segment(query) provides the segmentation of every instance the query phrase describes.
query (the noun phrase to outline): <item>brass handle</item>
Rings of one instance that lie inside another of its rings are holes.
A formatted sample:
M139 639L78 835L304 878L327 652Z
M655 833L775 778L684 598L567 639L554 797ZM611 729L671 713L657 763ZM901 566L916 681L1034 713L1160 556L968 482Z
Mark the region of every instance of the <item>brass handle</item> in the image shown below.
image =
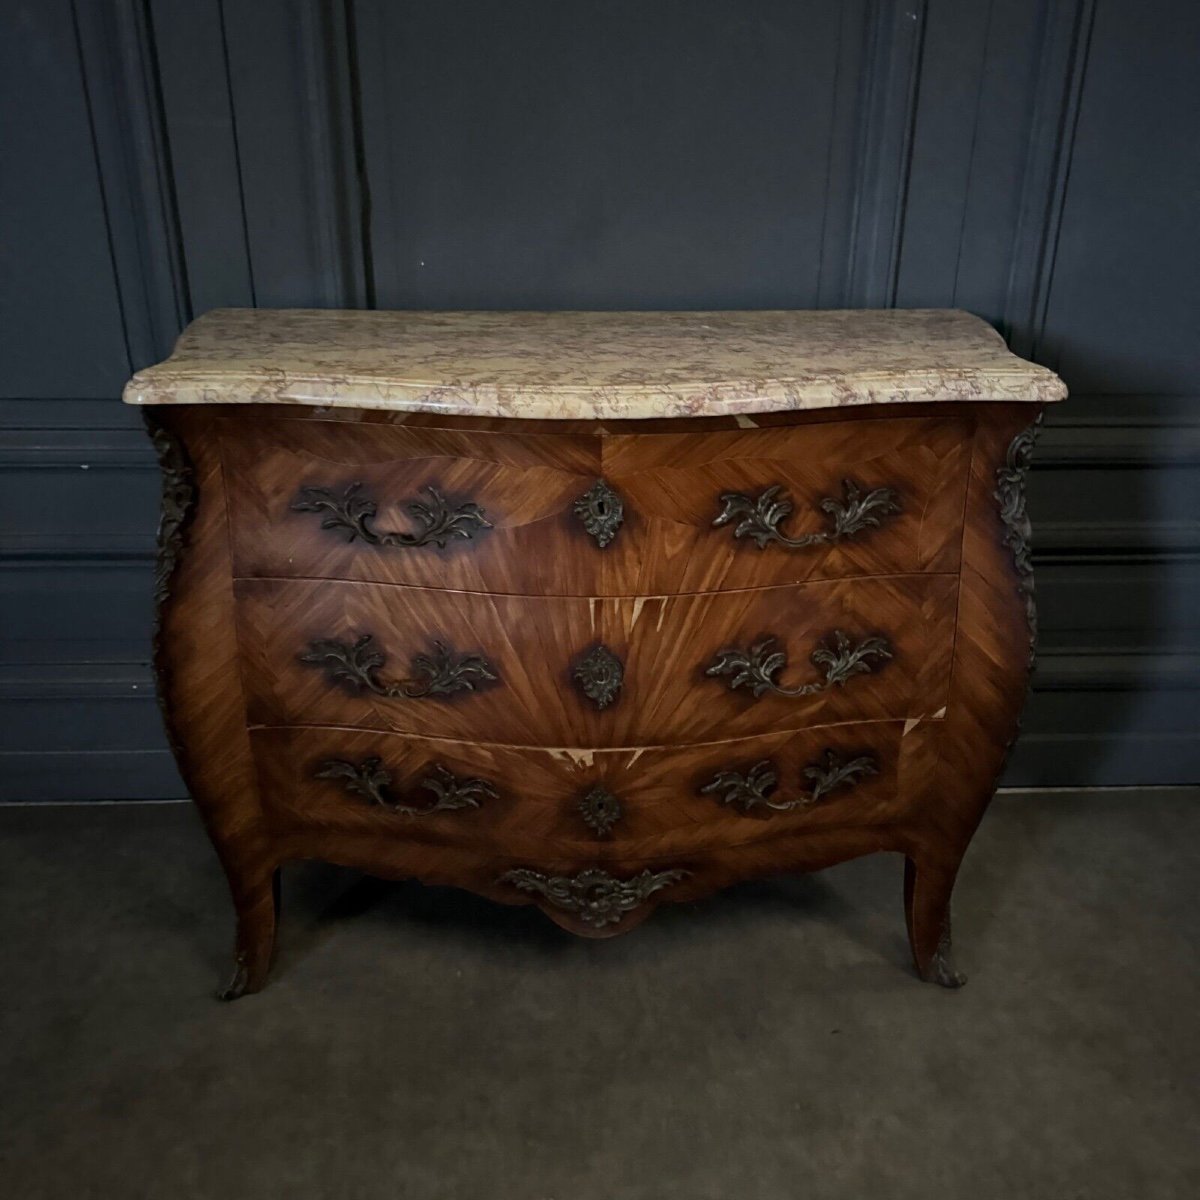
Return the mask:
M433 544L443 549L452 538L471 539L478 530L493 528L480 505L470 502L452 508L436 488L429 486L420 489L429 496L428 502L413 499L404 506L419 527L415 532L376 530L371 523L377 513L377 502L362 494L360 481L348 485L339 497L330 487L304 486L291 506L293 511L323 513L321 528L343 531L351 543L357 538L368 544L387 547L414 548Z
M484 799L496 799L498 794L494 785L483 779L457 777L441 764L430 764L427 773L417 782L420 788L434 794L434 802L421 808L389 797L388 790L393 778L377 756L372 756L357 764L341 759L328 759L318 765L313 778L342 780L346 791L361 796L372 805L385 808L393 812L416 816L424 816L437 812L479 807Z
M584 924L597 928L617 923L629 912L641 905L652 893L686 878L691 872L678 868L659 871L645 870L630 879L621 879L601 869L586 869L572 876L549 876L528 868L518 868L505 872L497 882L512 884L520 890L535 893L552 906L577 916Z
M778 785L778 772L773 761L764 760L754 764L743 773L731 768L722 770L707 784L700 788L700 793L715 795L721 804L739 806L744 813L760 805L779 812L812 806L833 791L857 786L864 778L878 774L879 764L874 755L868 753L846 760L834 750L826 749L819 761L804 768L801 775L810 782L808 791L790 800L772 799L770 795Z
M730 676L728 686L732 691L747 686L757 698L768 692L788 697L809 696L837 686L844 686L853 675L873 672L872 660L885 661L893 657L892 648L884 637L869 636L853 647L846 632L835 630L827 643L818 645L809 658L824 674L823 679L789 687L781 685L775 677L787 664L787 653L773 649L778 639L771 635L751 645L748 651L738 649L722 650L705 670L707 677Z
M790 548L801 548L835 543L876 527L901 511L898 493L890 487L877 488L865 493L854 480L844 479L842 501L827 496L819 502L819 507L827 516L828 529L789 538L777 526L793 511L794 505L778 484L769 487L755 499L744 493L728 492L720 496L720 510L712 525L717 528L737 520L732 532L735 539L750 537L762 551L771 541Z
M448 695L464 690L474 691L480 683L498 680L495 666L478 654L458 655L440 641L434 641L432 654L415 655L410 664L412 678L388 682L378 679L377 672L385 665L386 655L374 647L374 636L365 633L352 643L329 639L314 640L310 643L309 652L300 656L301 663L324 669L330 681L344 683L354 694L366 690L384 697L414 699Z

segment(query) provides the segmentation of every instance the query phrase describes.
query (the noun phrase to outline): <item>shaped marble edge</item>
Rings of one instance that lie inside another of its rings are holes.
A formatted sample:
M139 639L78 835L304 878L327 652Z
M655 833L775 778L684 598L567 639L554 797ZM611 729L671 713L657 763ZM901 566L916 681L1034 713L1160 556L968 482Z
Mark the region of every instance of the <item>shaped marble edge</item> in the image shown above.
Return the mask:
M136 373L122 396L128 404L285 404L524 419L632 419L720 416L864 405L966 401L1056 402L1067 390L1055 373L1011 354L999 334L981 319L959 310L875 310L579 313L217 309L191 323L166 361Z

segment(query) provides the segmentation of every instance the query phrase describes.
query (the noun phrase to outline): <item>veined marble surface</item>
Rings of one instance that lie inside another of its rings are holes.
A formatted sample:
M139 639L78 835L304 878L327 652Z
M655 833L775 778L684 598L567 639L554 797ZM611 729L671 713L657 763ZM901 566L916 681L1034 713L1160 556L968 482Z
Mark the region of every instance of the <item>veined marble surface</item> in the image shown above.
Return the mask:
M1010 353L999 335L985 321L959 310L667 312L456 312L217 309L199 318L182 334L169 360L136 374L123 391L130 404L294 404L530 419L647 418L731 415L869 404L975 400L1053 402L1066 396L1059 377Z

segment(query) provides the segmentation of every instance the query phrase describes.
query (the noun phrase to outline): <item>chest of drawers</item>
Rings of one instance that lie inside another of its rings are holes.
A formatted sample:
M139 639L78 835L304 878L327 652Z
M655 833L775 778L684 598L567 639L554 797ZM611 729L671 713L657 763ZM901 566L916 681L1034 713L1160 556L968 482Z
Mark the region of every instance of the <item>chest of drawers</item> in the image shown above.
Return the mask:
M314 857L382 875L464 887L503 903L534 903L563 928L592 938L630 931L663 902L693 901L739 879L822 867L875 850L903 855L906 923L918 974L950 986L962 981L950 962L949 896L1015 733L1036 631L1023 479L1041 406L1065 394L1053 374L1013 357L985 323L959 312L538 314L352 313L219 310L192 324L168 361L134 376L125 400L144 405L163 471L155 644L160 693L174 751L228 876L238 920L232 997L263 986L274 946L280 865Z

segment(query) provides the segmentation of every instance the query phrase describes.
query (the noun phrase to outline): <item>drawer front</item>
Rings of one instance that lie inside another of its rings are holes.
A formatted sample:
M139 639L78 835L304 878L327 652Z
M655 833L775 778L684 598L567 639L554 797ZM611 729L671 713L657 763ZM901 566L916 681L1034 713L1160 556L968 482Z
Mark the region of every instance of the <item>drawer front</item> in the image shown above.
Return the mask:
M905 735L903 723L881 722L781 734L691 748L580 752L520 749L329 728L256 730L252 734L266 811L279 829L323 829L345 834L486 849L499 857L567 860L583 865L617 859L670 859L708 848L733 846L782 834L884 824L900 812L899 786L908 752L927 753L938 722L923 723Z
M940 715L946 704L957 581L953 576L927 575L813 583L782 588L647 598L521 597L366 584L244 579L234 584L244 683L251 725L338 725L475 741L548 747L680 745L852 720L878 720Z
M600 435L461 432L343 421L228 419L222 445L232 518L235 570L241 576L335 578L517 594L596 595L666 594L774 585L823 578L957 570L971 424L970 416L842 421L729 432Z

